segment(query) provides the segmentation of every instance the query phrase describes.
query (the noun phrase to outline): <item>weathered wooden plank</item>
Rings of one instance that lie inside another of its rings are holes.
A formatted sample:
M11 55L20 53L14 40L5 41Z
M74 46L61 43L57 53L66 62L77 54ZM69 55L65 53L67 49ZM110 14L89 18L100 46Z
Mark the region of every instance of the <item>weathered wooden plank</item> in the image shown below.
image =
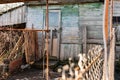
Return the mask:
M103 38L102 31L88 31L87 33L88 37L86 38L93 39L102 39Z
M32 31L33 32L28 31L26 32L24 32L25 42L25 47L24 45L25 49L26 61L28 63L30 63L35 61L35 43L34 32Z
M87 9L85 9L89 11L81 11L80 14L82 16L102 16L102 12L98 11L94 11Z
M101 16L102 17L103 12L102 14L103 10L103 5L100 3L95 3L91 4L86 4L80 5L80 10L79 8L80 12L80 14L79 12L80 16L87 16L90 17L88 16L97 17Z
M120 9L120 7L118 8L114 8L116 9L112 12L115 14L115 13L118 14L120 13L119 9Z
M54 56L58 58L59 58L58 51L58 39L56 38L57 39L53 39L53 44L52 48L53 46L52 51L52 56Z
M25 23L25 17L26 19L25 14L25 6L22 6L18 8L7 12L1 15L0 16L0 24L1 22L0 26L5 25L3 26L8 25L12 25L16 24Z
M120 40L120 34L117 34L116 38L118 39L116 40Z
M98 31L102 32L102 26L88 26L87 29L89 31Z
M101 39L87 39L87 43L90 44L103 44L103 40Z
M102 3L90 3L92 4L87 3L89 4L84 4L78 5L82 8L93 8L91 9L95 8L99 9L99 7L103 6Z
M113 4L114 2L113 7L113 16L120 16L120 10L119 12L120 6L120 1L114 1Z
M110 44L110 48L109 61L109 66L108 64L109 68L109 80L114 80L114 76L115 62L115 29L112 29L112 31L111 36L112 34L111 38L112 36Z
M114 12L113 16L118 16L119 18L120 14L120 13L116 13Z
M114 0L113 4L114 2L113 7L117 8L115 7L120 7L119 3L120 5L120 1L119 0L117 1Z
M78 42L79 38L78 31L79 33L79 31L78 27L69 27L65 26L67 27L63 27L62 34L62 42L72 42L70 43L74 42Z
M61 48L60 59L63 60L68 59L70 57L75 58L73 57L77 57L80 51L80 47L81 48L79 44L61 44Z
M38 40L38 32L35 32L35 36L34 34L35 38L35 59L38 60L40 59L39 54L40 54L39 49L40 45L39 47Z
M91 16L80 16L80 21L92 21L90 20L97 21L95 20L99 21L103 21L102 16L93 16L95 17Z
M86 53L87 55L87 30L86 26L84 26L83 31L83 42L82 40L83 44L83 53Z
M89 25L87 26L92 25L101 25L102 26L103 21L94 21L90 20L92 21L81 21L81 25Z
M120 46L116 46L116 51L120 51Z
M103 34L104 48L104 59L103 72L103 80L109 80L108 77L108 46L107 45L108 41L107 43L108 39L108 28L109 24L108 26L109 22L109 0L105 0L105 2L104 6L105 4L104 9L104 13L103 18L104 16L103 20L104 18L103 25Z
M103 18L102 20L103 16L102 18L103 14L103 4L99 3L93 3L91 4L83 4L78 6L80 6L79 10L80 20L80 27L85 26L87 26L87 31L88 29L87 34L87 38L90 39L102 39L103 38L102 33L102 32ZM92 40L89 42L88 42L89 44ZM93 41L92 43L94 43Z
M44 18L43 8L42 10L40 6L35 6L31 7L28 7L27 21L26 27L29 28L33 27L31 26L34 25L34 28L37 29L43 29L43 24L44 26L43 22L44 22L43 16Z

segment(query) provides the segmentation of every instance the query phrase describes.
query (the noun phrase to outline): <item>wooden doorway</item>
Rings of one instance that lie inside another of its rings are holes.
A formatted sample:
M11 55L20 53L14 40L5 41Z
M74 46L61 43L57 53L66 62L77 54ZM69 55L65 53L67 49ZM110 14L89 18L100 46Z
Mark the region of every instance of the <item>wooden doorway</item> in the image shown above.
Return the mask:
M60 46L59 48L60 44L60 37L61 31L60 33L61 25L60 27L61 19L61 14L60 10L49 10L49 22L50 36L50 47L49 52L50 50L50 56L54 56L58 58L59 58L59 54Z

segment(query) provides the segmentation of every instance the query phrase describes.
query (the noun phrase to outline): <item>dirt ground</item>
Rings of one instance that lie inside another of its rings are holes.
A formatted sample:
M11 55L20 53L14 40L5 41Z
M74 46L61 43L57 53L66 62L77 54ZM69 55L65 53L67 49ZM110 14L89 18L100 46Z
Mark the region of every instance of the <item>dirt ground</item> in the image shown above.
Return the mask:
M9 78L5 80L45 80L45 77L43 77L43 70L34 68L29 68L31 69L20 70L16 72L9 76ZM115 69L115 80L120 80L120 61L118 62L116 62ZM51 70L50 71L50 80L55 80L53 79L61 76L61 74L60 73L54 72ZM1 80L1 79L0 78L0 80Z
M33 69L29 69L22 71L17 72L10 76L7 80L45 80L45 78L43 76L43 71L39 69L37 69L31 68ZM60 74L56 72L50 71L50 76L51 80L60 76Z
M45 78L43 76L43 70L37 69L31 68L33 69L29 69L22 71L17 72L10 76L7 80L45 80ZM51 76L51 80L55 80L53 79L59 77L62 75L56 72L50 71ZM116 71L115 76L115 80L120 80L120 72L118 71Z

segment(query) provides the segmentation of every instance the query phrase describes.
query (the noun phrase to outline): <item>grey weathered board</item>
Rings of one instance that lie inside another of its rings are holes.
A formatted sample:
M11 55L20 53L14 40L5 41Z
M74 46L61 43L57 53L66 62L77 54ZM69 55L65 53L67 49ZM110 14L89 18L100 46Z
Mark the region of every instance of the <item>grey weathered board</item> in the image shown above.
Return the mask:
M16 24L25 23L26 21L26 15L25 17L26 7L25 6L21 6L21 7L11 10L1 15L0 16L0 26L2 26L3 24L3 26L7 25L11 25Z
M113 7L114 5L113 10L113 16L119 17L120 15L120 1L114 1L114 3ZM118 24L113 26L117 28L116 35L117 35L116 38L118 42L120 39L120 23L119 25L120 22L115 22Z
M78 34L79 30L78 29L78 18L79 18L78 14L79 14L78 10L79 6L77 5L66 5L61 8L62 20L62 42L70 42L68 43L72 42L70 43L75 42L77 41L78 43L78 37L79 39Z
M103 10L103 4L101 3L92 3L90 4L84 4L80 5L79 11L80 13L79 12L80 18L80 27L86 26L87 28L87 38L90 39L102 39L102 26L103 20L102 22Z
M69 59L67 58L71 57L74 58L72 57L77 57L77 56L80 52L80 45L78 44L61 44L61 51L60 58L61 60L65 59Z

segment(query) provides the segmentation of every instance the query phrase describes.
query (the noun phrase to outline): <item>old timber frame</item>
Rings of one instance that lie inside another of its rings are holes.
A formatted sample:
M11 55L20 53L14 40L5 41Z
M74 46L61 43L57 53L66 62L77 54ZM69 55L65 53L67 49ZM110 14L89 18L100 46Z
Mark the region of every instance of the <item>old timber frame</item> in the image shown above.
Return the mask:
M115 30L112 26L113 22L112 23L113 11L113 0L105 0L104 12L103 21L104 21L103 24L103 34L104 48L104 60L103 75L103 80L114 80L114 69L115 55ZM110 28L109 26L109 14L110 16ZM107 47L110 46L110 49ZM110 50L110 52L106 51L109 50ZM109 30L110 29L110 32L108 32ZM109 11L109 9L110 10L110 14ZM110 9L109 8L110 5ZM109 56L108 54L109 52Z

